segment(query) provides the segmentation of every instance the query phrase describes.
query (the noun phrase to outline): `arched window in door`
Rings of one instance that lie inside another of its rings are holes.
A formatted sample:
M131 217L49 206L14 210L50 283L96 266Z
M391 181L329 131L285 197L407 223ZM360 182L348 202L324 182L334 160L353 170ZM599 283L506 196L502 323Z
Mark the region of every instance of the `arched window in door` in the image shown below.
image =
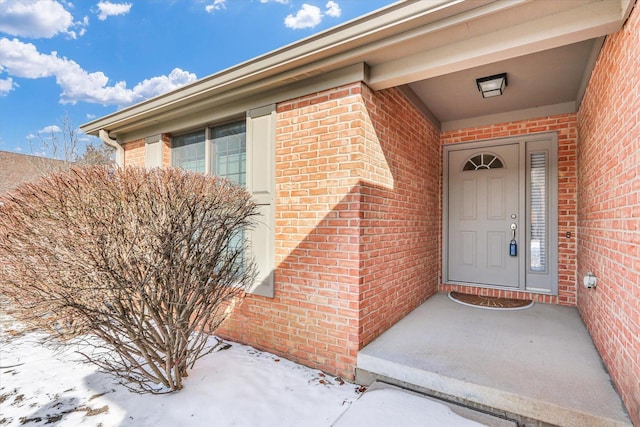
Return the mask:
M492 154L488 153L481 153L483 154L478 154L469 159L465 164L463 168L464 171L471 171L483 169L499 169L504 167L503 162L496 156Z

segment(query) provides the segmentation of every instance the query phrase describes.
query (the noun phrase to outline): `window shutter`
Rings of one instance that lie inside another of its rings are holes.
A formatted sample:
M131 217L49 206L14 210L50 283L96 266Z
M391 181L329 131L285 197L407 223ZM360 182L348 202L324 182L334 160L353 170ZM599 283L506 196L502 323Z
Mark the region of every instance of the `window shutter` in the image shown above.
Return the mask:
M249 234L250 248L257 265L258 271L256 281L248 293L269 297L274 297L275 241L275 208L274 204L275 184L275 131L276 119L275 104L247 111L247 186L258 206L260 215L257 220L257 225Z
M145 138L145 167L149 169L162 166L162 151L161 134Z

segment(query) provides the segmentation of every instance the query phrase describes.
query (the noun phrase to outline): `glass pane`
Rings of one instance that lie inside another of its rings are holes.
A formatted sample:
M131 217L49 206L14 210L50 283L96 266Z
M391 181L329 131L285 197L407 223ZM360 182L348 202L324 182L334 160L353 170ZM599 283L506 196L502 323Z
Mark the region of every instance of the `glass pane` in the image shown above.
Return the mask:
M242 186L246 186L246 122L242 121L237 123L210 128L210 137L212 145L210 162L212 166L211 174L225 177L237 183ZM237 249L246 242L246 233L243 229L231 239L230 248ZM243 270L246 262L246 255L243 251L237 261Z
M481 169L499 169L504 167L502 161L494 155L490 154L480 154L475 156L467 161L463 168L464 171L473 171Z
M243 247L246 243L246 230L241 230L232 237L229 243L230 249L237 251ZM246 254L244 251L239 253L239 257L237 261L242 270L244 270L246 263Z
M488 163L487 165L489 169L496 169L503 168L503 165L500 159L494 156Z
M240 158L238 154L232 154L228 156L227 156L228 172L230 174L238 174L240 170L240 166L239 161Z
M226 162L221 162L216 165L216 174L220 176L226 176L228 175L227 166Z
M205 131L197 132L172 138L172 151L171 156L172 162L172 166L190 171L205 173Z
M246 185L246 125L244 121L227 125L211 128L210 134L213 146L211 153L211 163L213 166L212 174L223 176L241 185Z
M547 265L547 214L547 164L546 153L531 153L530 183L530 204L531 226L530 249L530 270L536 272L542 272L546 271Z

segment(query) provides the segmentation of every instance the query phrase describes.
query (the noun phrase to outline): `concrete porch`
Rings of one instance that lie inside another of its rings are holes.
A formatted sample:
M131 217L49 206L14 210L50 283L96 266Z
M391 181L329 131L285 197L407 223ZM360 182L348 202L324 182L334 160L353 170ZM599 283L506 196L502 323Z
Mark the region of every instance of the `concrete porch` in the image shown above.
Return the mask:
M356 381L364 385L379 380L470 406L518 421L521 425L602 426L631 426L631 422L576 308L543 304L519 311L496 311L464 306L449 300L446 294L440 293L432 297L382 335L361 350L358 355Z

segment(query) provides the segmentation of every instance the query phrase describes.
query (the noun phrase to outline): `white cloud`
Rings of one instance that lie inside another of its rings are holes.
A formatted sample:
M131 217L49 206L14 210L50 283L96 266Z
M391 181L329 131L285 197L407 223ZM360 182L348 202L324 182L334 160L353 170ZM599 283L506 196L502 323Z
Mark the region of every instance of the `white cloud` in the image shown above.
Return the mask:
M109 1L102 1L97 4L99 10L98 19L102 21L106 20L108 17L113 16L128 14L133 4L129 3L113 3Z
M80 67L76 62L65 57L58 57L56 52L45 54L38 52L35 46L29 43L24 43L16 39L11 40L4 38L0 38L0 51L4 52L0 57L0 71L15 77L34 79L39 78L54 77L61 88L60 102L64 104L69 103L74 104L80 101L99 104L125 106L164 93L196 80L196 75L176 68L167 76L159 76L144 80L132 89L127 89L127 82L121 81L110 84L109 78L102 72L96 72L90 73Z
M48 134L53 133L57 133L62 131L62 130L59 126L55 125L49 125L38 131L38 133L46 133Z
M334 1L329 1L326 5L327 11L326 9L326 14L331 17L340 17L342 12L340 6Z
M6 95L17 87L19 87L19 85L13 81L14 80L10 77L9 77L5 79L0 79L0 96L2 96Z
M205 6L205 8L206 12L211 13L212 13L218 10L225 9L226 9L226 0L214 0L212 4Z
M300 10L294 15L290 14L285 18L285 26L289 28L296 29L313 28L319 24L325 15L332 17L339 17L341 14L341 9L337 2L330 0L325 6L327 10L323 13L319 7L313 5L305 4L302 5Z
M160 76L147 79L137 84L133 89L133 93L142 99L150 98L159 94L165 93L177 88L183 86L196 80L195 74L184 71L178 68L174 68L168 76Z
M88 16L85 16L81 22L77 22L76 25L79 29L77 33L73 33L76 34L80 36L84 36L85 35L87 30L86 29L89 25L89 20Z
M74 39L86 32L88 21L86 17L81 21L74 22L73 16L60 2L53 0L26 1L22 0L0 0L0 12L1 32L11 35L32 38L51 38L59 34L64 34Z
M295 15L290 14L286 17L284 22L286 27L294 29L312 28L316 26L321 22L323 14L319 7L304 3Z

